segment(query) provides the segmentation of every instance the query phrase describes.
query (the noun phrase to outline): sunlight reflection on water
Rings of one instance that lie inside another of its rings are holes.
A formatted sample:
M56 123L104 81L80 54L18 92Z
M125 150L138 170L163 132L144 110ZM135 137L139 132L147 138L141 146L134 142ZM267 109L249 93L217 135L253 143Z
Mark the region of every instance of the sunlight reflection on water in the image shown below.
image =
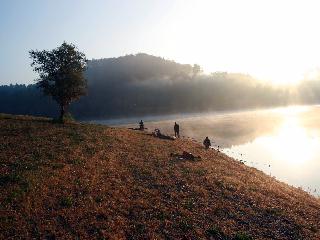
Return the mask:
M307 128L303 123L304 113L310 114L311 111L316 111L316 114L320 114L319 109L307 109L300 109L287 109L281 113L283 116L283 122L276 132L257 137L251 142L224 149L229 155L239 159L239 153L247 153L243 158L248 165L255 167L292 185L300 187L314 195L319 196L320 184L320 178L318 172L320 168L320 138L318 130Z
M220 146L221 150L228 155L245 162L245 164L259 169L272 176L293 186L300 187L314 195L320 196L320 161L320 106L299 106L295 107L279 108L266 110L248 111L220 114L202 114L189 116L181 115L177 115L176 118L169 117L166 121L164 116L157 121L156 118L144 123L151 131L156 128L160 128L163 133L173 135L173 124L176 120L180 125L181 136L193 138L201 143L206 135L211 139L214 147ZM126 124L127 127L136 127L136 124Z

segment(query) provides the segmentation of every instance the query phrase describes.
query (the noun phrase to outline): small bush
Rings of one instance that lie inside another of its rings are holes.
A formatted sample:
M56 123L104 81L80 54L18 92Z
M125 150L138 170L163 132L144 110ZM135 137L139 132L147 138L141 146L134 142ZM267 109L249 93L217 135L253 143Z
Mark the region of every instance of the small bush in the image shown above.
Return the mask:
M195 206L195 204L196 200L192 199L190 199L186 200L184 203L183 201L183 206L187 209L191 211Z
M178 222L178 226L181 230L185 232L185 231L189 231L194 229L194 227L192 223L192 221L190 221L187 219L182 219L182 220Z
M253 240L253 238L245 233L237 233L234 239L235 240Z
M26 193L30 190L30 186L31 187L29 182L25 180L23 180L17 184L20 184L14 188L9 194L6 198L5 202L7 203L11 203L15 201L17 201L22 197L23 197L25 193Z
M310 229L312 232L317 233L318 231L318 230L315 226L311 226Z
M18 175L14 174L10 174L8 175L4 175L0 176L0 186L2 186L6 185L10 183L17 183L21 181L21 177Z
M207 174L207 170L205 169L197 169L193 172L197 175L200 176L205 176L203 175Z
M61 197L60 202L59 200L60 206L65 207L71 207L73 204L73 200L72 196L63 196L65 197Z
M97 203L101 203L103 200L102 196L96 196L95 199L96 204Z
M62 120L58 118L59 119L52 119L52 123L66 123L75 122L75 120L71 114L71 113L68 112L67 114L66 112Z
M68 112L64 115L63 120L65 122L74 122L75 120L71 113L69 112Z
M266 214L276 216L280 216L282 214L282 210L277 208L269 208L265 210L266 212Z
M222 240L227 239L227 238L223 232L217 227L215 226L213 226L207 230L206 231L206 235L209 239L213 238L214 239L220 239Z
M72 159L68 161L69 164L80 165L83 163L83 160L79 158L74 158L76 159Z
M65 165L62 163L52 163L51 166L53 170L60 169L64 168Z

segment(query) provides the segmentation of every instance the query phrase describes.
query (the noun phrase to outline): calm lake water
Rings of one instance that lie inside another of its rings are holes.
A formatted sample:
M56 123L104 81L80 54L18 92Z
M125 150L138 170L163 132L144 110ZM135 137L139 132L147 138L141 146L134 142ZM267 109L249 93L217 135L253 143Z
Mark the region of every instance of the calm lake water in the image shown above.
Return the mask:
M238 160L242 160L247 165L257 168L274 177L291 185L302 188L315 196L320 196L320 106L293 106L295 107L279 108L264 110L222 113L179 115L173 115L161 117L147 117L143 118L146 127L151 131L158 127L164 133L173 135L173 125L176 120L180 126L180 136L193 138L201 143L206 135L210 138L214 148L218 146L226 154ZM135 118L129 119L117 119L105 121L95 121L96 123L132 127L137 127L139 119Z

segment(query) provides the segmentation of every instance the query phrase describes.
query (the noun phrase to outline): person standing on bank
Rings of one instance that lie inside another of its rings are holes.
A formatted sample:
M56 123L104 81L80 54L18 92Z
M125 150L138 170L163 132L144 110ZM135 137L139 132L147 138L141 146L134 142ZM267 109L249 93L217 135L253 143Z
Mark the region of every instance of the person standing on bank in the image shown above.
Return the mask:
M205 149L209 149L210 145L211 147L211 142L209 138L207 137L206 137L203 142L203 144L205 147Z
M144 124L142 120L139 122L139 130L144 130Z
M176 137L180 138L179 131L179 126L175 121L174 127L175 137Z

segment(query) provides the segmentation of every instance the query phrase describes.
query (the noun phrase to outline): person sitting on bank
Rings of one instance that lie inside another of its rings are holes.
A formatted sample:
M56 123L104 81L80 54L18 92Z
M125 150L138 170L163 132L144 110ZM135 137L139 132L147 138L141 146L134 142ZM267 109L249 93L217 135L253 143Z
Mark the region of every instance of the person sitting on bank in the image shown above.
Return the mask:
M205 149L209 149L209 148L211 145L210 138L209 140L208 136L204 139L203 144L205 147Z
M144 130L144 124L142 120L139 122L139 130Z
M169 136L161 133L160 129L155 129L152 135L161 139L174 140L175 140L174 137Z
M179 126L175 121L174 128L175 137L179 137L178 138L180 137L179 132Z

